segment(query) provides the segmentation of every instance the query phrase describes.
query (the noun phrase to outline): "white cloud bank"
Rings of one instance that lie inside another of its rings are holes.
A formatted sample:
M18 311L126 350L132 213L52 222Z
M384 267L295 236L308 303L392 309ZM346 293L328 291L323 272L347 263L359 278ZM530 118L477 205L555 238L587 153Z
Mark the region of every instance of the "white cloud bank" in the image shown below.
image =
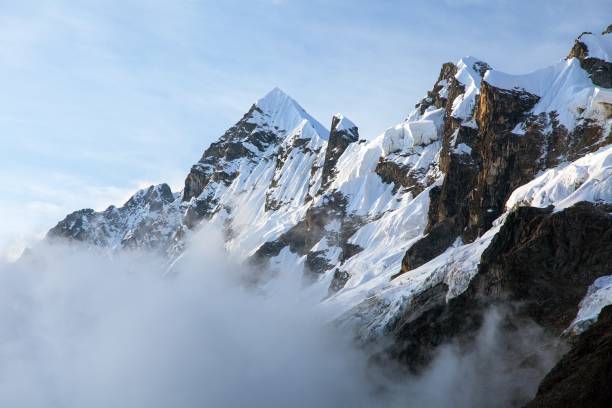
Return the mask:
M451 345L443 349L431 368L415 379L373 367L366 352L354 346L348 336L334 329L327 316L302 286L301 277L288 270L257 291L241 285L244 269L226 257L218 233L202 231L171 273L164 276L165 261L149 253L119 253L110 258L90 248L41 244L17 264L0 264L0 407L187 407L419 407L428 406L443 407L506 406L517 396L533 393L543 368L516 369L519 362L502 358L507 344L498 340L499 315L489 318L475 346L467 351ZM516 334L527 343L534 337Z

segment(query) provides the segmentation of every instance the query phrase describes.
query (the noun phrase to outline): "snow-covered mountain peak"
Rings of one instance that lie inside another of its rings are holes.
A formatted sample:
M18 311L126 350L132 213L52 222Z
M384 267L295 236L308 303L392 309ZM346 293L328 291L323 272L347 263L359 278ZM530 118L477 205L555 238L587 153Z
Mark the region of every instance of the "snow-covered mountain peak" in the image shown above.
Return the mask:
M457 72L453 78L465 87L464 93L456 98L453 102L451 116L458 119L464 120L470 118L474 108L477 95L479 91L482 79L491 68L486 62L474 57L467 56L460 59L456 64Z
M304 120L308 122L318 136L326 140L329 131L324 126L308 113L292 98L279 88L275 87L263 97L255 102L256 109L250 122L262 126L266 126L277 130L289 132L299 126Z
M556 112L559 123L569 130L573 130L580 120L586 118L603 123L609 122L609 117L606 108L612 98L612 93L604 86L600 86L606 84L599 76L600 71L592 70L578 57L559 62L554 65L525 74L514 75L495 70L488 70L483 78L486 83L500 89L528 93L536 96L540 99L530 112L535 115L547 112ZM514 132L523 134L523 123Z
M358 127L353 123L353 122L340 113L336 113L333 117L332 122L332 130L340 131L353 129Z
M581 68L587 72L590 78L595 85L605 88L612 88L612 36L610 33L610 25L601 34L597 33L585 32L577 37L566 59L567 60L577 59L580 63Z
M473 56L463 56L457 63L458 72L455 78L465 85L469 85L472 83L479 85L480 81L487 71L492 68L485 62Z
M139 190L133 195L128 200L124 205L127 207L140 206L148 204L155 207L160 207L164 204L174 201L175 197L167 183L163 183L158 185L152 185L146 188Z

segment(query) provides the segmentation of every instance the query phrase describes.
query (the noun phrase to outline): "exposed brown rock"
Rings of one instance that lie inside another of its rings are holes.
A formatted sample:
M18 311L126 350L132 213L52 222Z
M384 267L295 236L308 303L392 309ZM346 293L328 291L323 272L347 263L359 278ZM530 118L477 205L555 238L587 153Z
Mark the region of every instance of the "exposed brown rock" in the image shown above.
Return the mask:
M439 169L446 174L442 186L431 190L429 217L425 236L408 250L403 260L401 274L425 263L443 252L460 236L468 243L490 228L492 221L502 213L504 203L512 190L530 180L540 168L541 142L535 135L517 136L510 131L524 118L540 98L527 92L502 90L483 82L474 117L478 125L478 130L447 118ZM460 143L468 144L472 149L471 154L461 154L454 151L454 146Z
M495 88L483 82L475 116L480 132L480 142L475 146L479 156L479 171L467 201L469 212L468 223L463 235L465 241L470 242L490 228L493 222L504 210L504 204L513 190L531 180L542 167L541 158L543 140L537 135L526 134L519 136L512 133L512 129L520 122L526 118L526 114L538 101L539 97L523 91L511 91Z
M600 86L606 88L612 88L612 63L601 59L589 57L581 60L581 65L584 70L588 72L592 81L595 85Z
M421 179L417 177L410 172L410 168L405 168L392 161L386 161L381 157L375 169L376 174L378 174L383 182L388 184L393 182L394 186L392 192L395 194L400 188L404 188L412 193L415 197L422 192L425 187L421 182Z
M448 218L436 224L435 224L425 236L410 247L407 251L402 260L402 264L400 272L392 277L391 280L404 273L420 266L444 252L456 239L457 235L453 218Z
M603 87L608 88L612 88L612 63L610 62L589 56L589 51L587 46L584 42L580 41L581 37L585 35L590 35L593 33L587 32L583 32L575 41L575 42L566 59L577 58L580 62L581 67L589 74L594 84ZM611 24L602 33L602 35L610 34Z
M432 90L428 91L427 96L422 100L415 107L419 109L420 113L423 115L426 109L432 106L437 109L444 108L450 113L450 109L449 102L452 106L452 103L457 96L465 92L465 87L454 78L458 71L457 66L451 62L447 62L442 65L438 78ZM440 95L440 92L445 85L447 85L447 95L445 96ZM489 66L485 64L487 68Z
M291 228L274 241L267 242L260 246L251 257L249 261L251 265L266 266L270 258L278 255L283 248L288 247L293 252L302 256L306 255L305 266L305 276L308 280L317 278L323 273L331 269L335 266L329 262L324 251L312 251L313 246L323 239L327 240L328 245L339 247L341 251L339 259L341 264L349 258L363 250L360 246L349 243L349 238L366 222L360 217L346 214L346 198L338 191L326 194L322 206L308 208L304 219ZM339 231L328 231L324 228L334 220L339 221L340 225Z
M584 32L575 40L574 44L570 50L566 59L577 58L581 60L585 58L588 54L587 46L583 42L579 41L580 37L585 34L592 34L589 32Z

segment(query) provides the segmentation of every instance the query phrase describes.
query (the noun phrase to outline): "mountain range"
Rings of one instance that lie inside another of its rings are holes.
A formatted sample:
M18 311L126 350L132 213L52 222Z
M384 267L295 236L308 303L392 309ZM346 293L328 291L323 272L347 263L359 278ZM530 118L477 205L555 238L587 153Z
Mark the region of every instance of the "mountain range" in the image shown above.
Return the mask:
M241 119L205 150L200 160L191 167L182 191L175 192L165 183L138 191L121 207L111 206L99 213L88 208L71 213L47 233L47 240L75 240L111 250L147 249L165 254L169 267L182 256L187 241L206 222L223 231L226 250L252 268L254 282L265 280L268 273L299 273L324 304L334 308L336 320L366 345L386 339L378 357L395 361L413 372L425 369L439 348L450 341L473 341L491 307L502 309L509 354L519 329L533 323L568 346L533 394L519 401L529 407L558 406L609 406L612 401L612 269L612 25L600 33L582 33L562 60L529 74L513 75L496 70L484 61L470 57L443 64L432 88L404 120L371 139L363 139L356 124L340 113L332 116L329 129L277 87L253 104ZM534 355L521 351L514 357L518 364L536 364ZM554 346L542 341L532 349Z

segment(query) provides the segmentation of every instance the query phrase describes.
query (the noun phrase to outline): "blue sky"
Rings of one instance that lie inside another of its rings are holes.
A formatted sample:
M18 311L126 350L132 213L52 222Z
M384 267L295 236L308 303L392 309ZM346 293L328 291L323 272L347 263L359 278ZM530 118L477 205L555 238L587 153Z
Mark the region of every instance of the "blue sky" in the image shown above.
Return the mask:
M464 55L475 55L498 69L514 73L525 72L548 65L565 56L575 36L585 30L602 30L612 15L610 0L568 1L487 1L483 0L409 1L316 0L306 1L278 0L223 1L191 0L157 1L153 0L65 1L0 0L0 214L0 254L12 251L55 224L67 212L84 207L101 208L124 201L137 187L165 181L179 189L190 165L198 159L205 147L238 119L251 103L276 85L282 88L327 126L333 113L341 111L361 127L362 135L368 139L401 120L432 85L442 62L455 61Z

